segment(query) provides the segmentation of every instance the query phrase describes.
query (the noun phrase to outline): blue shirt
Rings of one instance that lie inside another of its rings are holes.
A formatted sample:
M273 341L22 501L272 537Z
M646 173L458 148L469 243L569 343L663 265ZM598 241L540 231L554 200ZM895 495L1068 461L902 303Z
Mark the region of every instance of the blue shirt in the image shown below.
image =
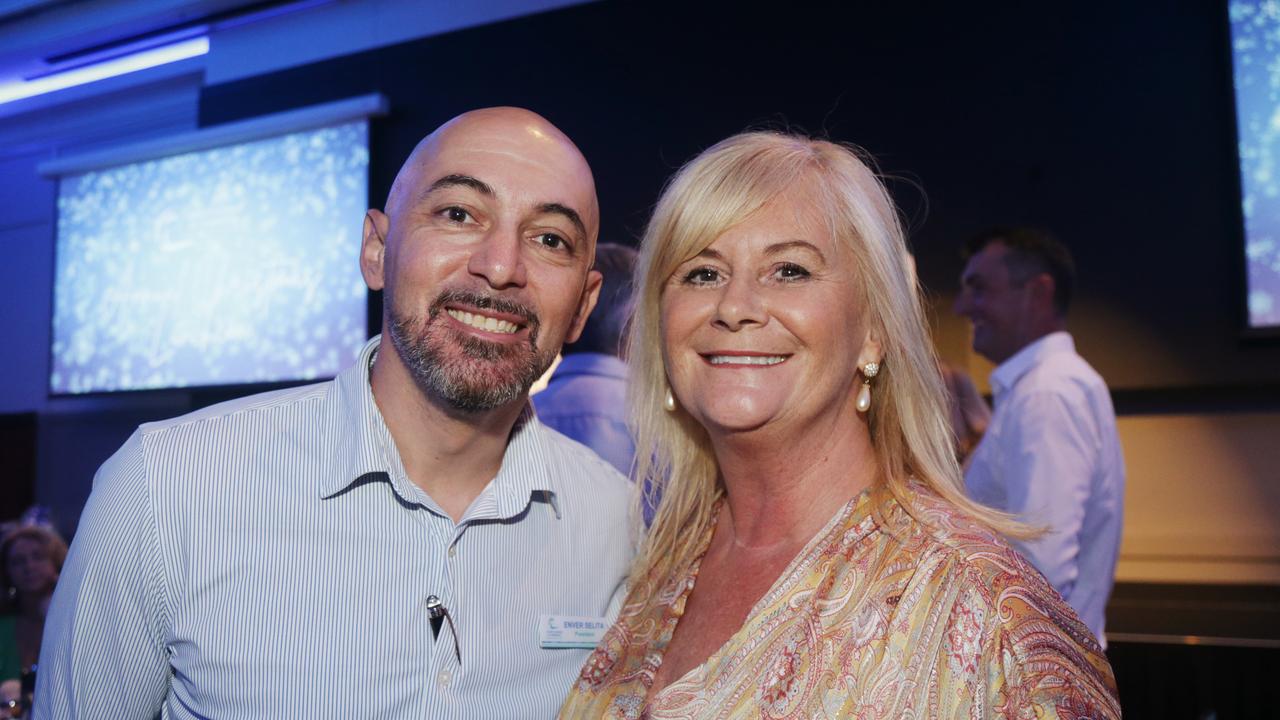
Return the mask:
M635 452L634 441L627 427L627 365L616 356L594 353L576 353L564 356L545 389L532 398L540 420L545 424L592 449L622 473L630 475Z
M629 483L587 449L546 429L527 411L514 430L498 474L457 524L408 478L369 388L368 371L376 337L353 367L331 382L244 398L168 421L143 425L100 470L50 608L38 679L36 716L43 718L352 718L552 718L590 650L540 648L538 625L541 614L612 618L632 553L627 514ZM446 623L434 640L426 603L431 594L440 597L455 623L461 663L455 658L454 635Z

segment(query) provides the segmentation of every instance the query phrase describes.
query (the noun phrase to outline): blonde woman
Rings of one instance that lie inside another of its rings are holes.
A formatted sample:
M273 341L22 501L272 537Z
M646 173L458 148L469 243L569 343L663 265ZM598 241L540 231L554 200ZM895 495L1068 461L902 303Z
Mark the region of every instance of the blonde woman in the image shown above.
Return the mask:
M569 718L686 718L1117 717L1119 712L1112 673L1093 636L1037 573L997 533L1023 529L963 496L940 376L913 281L905 268L903 234L894 207L875 174L849 149L832 143L773 133L747 133L722 141L682 168L662 195L641 247L637 308L630 348L640 476L662 483L662 500L636 567L622 613L584 668L561 713Z

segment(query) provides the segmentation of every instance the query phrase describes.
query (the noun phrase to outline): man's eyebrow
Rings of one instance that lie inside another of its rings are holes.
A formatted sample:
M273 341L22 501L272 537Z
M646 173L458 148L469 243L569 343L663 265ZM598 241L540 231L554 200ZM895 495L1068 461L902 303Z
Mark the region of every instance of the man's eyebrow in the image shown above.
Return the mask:
M474 177L462 174L449 174L434 181L423 195L427 195L440 189L451 187L467 187L473 189L482 194L491 197L495 195L494 191L489 185Z
M551 202L553 203L544 203L538 206L538 211L543 214L557 214L562 216L569 220L574 226L580 237L587 238L587 229L578 212L569 207L559 203Z

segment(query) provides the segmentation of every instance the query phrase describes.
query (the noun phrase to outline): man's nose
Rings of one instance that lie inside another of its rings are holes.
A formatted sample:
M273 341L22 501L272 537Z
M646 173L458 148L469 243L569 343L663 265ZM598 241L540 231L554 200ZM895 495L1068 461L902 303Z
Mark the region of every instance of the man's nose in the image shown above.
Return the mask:
M488 234L472 254L468 264L468 269L471 274L484 278L492 288L497 289L512 287L523 287L528 279L524 259L524 243L519 231L498 227Z
M962 290L957 296L953 303L953 312L958 315L967 317L970 307L968 293Z

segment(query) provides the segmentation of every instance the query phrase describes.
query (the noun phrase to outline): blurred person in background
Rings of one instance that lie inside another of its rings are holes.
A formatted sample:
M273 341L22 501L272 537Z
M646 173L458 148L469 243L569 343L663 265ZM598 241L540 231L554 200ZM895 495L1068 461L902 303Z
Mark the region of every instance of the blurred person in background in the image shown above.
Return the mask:
M955 440L956 457L962 466L966 465L969 457L985 432L991 417L990 407L978 391L967 373L945 362L939 362L947 395L948 414ZM909 281L914 285L920 284L915 257L907 252L903 257L908 270Z
M38 662L47 610L67 553L67 544L53 529L42 524L30 524L24 519L6 529L0 542L0 552L3 558L0 575L5 590L4 611L0 616L0 703L0 709L7 711L10 703L21 701L23 676L31 671Z
M626 402L627 366L622 356L622 339L629 319L636 251L630 247L611 243L600 243L596 250L595 267L603 276L599 299L578 340L563 347L563 358L554 371L545 389L532 397L539 418L544 424L589 447L625 475L629 475L634 457L634 442L627 426Z
M941 368L944 384L947 390L948 412L950 421L956 441L956 455L962 466L966 466L970 457L985 433L991 418L991 410L986 401L978 391L972 379L965 372L943 362Z
M1048 234L1034 228L1012 227L992 229L971 239L961 252L966 261L955 311L973 323L973 349L997 365L990 378L995 408L989 427L971 457L964 478L973 499L1046 529L1040 537L1014 543L1048 579L1087 624L1105 649L1105 609L1112 589L1122 534L1125 471L1112 400L1103 378L1076 352L1073 338L1065 329L1075 281L1075 264L1068 249Z

